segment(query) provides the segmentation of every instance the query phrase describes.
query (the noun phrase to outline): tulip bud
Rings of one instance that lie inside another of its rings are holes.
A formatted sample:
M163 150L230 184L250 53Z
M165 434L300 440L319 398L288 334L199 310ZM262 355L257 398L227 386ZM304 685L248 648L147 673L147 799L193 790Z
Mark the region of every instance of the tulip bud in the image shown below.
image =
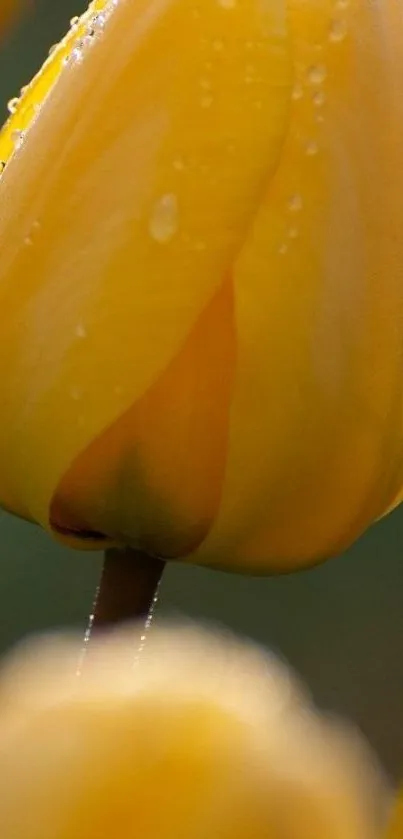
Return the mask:
M400 5L395 2L287 0L96 0L44 65L0 136L0 157L6 164L0 183L0 502L5 508L41 524L67 543L83 547L129 545L151 554L252 573L292 570L341 551L399 500L403 482L402 400L403 380L403 168L401 164L403 135L403 33Z
M116 837L158 839L285 839L377 839L383 822L385 801L383 783L371 755L355 733L317 714L305 693L284 665L248 644L191 629L165 628L154 631L136 663L131 630L98 640L81 678L74 675L75 643L68 641L51 642L18 655L4 668L0 682L0 817L3 837L15 839L92 839Z

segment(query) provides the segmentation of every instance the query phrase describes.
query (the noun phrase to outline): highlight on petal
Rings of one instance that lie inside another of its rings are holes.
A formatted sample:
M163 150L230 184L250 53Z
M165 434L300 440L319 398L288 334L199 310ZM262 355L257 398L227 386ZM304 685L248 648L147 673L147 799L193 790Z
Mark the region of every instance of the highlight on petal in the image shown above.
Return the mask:
M51 640L18 653L5 667L0 678L0 813L3 836L24 839L97 839L101 836L150 839L252 839L377 839L383 826L388 796L372 755L355 731L317 713L306 693L285 665L252 645L210 632L184 626L155 628L134 667L133 629L99 639L80 678L74 675L78 644L72 639Z

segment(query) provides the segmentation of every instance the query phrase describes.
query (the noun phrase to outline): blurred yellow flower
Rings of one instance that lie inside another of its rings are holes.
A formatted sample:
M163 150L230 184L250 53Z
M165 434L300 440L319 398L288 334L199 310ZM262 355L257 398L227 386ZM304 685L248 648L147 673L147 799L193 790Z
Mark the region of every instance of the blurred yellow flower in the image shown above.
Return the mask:
M99 640L80 678L74 675L77 643L60 639L16 655L3 670L0 679L0 818L3 839L138 839L349 839L378 839L384 823L388 796L373 758L356 733L317 713L302 689L284 665L254 647L235 640L183 627L154 630L135 667L132 630Z
M372 3L367 0L98 0L74 27L27 90L0 138L0 159L7 163L0 182L0 500L3 506L50 529L72 544L98 548L101 542L133 545L151 553L250 572L293 569L340 551L397 502L403 483L402 391L403 387L403 106L403 26L401 5L394 0Z

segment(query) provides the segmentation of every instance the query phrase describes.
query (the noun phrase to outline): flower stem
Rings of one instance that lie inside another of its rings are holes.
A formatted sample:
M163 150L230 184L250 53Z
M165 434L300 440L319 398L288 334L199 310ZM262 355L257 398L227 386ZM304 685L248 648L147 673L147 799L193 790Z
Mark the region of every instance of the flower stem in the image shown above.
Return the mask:
M165 565L164 561L130 548L123 549L110 549L105 552L101 578L97 591L93 609L85 636L85 641L78 673L80 674L91 639L101 631L129 621L137 621L140 625L140 641L144 642L144 635L150 624L158 595L158 591Z
M162 560L152 557L130 548L120 549L110 549L105 552L105 556L101 579L95 603L92 627L93 631L130 620L147 620L155 599L165 564Z

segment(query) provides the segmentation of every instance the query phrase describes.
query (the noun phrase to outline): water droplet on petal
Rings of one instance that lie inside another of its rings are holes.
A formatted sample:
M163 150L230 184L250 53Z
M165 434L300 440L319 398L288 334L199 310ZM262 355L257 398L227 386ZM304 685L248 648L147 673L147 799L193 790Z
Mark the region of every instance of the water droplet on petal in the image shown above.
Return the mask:
M82 323L79 323L76 327L76 336L81 339L83 339L88 336L87 335L87 331L85 327Z
M298 212L302 209L303 203L301 195L297 193L294 194L289 197L288 202L288 207L291 212Z
M19 103L19 97L13 97L13 98L9 100L7 104L7 108L10 114L14 114L16 111L18 107Z
M316 156L318 152L318 144L313 140L309 140L306 146L306 154L309 156Z
M315 107L319 107L323 106L326 100L326 96L323 90L319 90L313 95L312 100Z
M341 20L334 20L331 24L329 30L329 40L335 42L340 42L346 37L347 31L345 22Z
M318 65L314 65L309 68L307 72L307 76L310 83L316 85L321 84L325 81L327 73L325 65L319 64Z
M14 145L15 149L19 149L22 145L24 141L25 137L25 132L18 129L17 129L12 132L11 137L14 143Z
M150 219L149 230L151 237L160 244L164 244L170 241L176 235L178 228L178 206L176 194L171 193L163 196L156 202Z
M292 99L294 100L298 100L302 98L303 96L303 89L302 85L297 83L294 87L292 94Z

